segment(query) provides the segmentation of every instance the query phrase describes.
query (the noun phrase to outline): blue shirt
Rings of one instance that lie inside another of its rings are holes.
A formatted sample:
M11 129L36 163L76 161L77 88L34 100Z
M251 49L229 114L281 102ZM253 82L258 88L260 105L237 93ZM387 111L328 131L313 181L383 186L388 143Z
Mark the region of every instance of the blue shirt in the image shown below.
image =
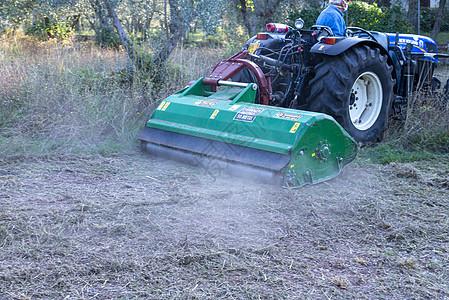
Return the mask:
M326 26L330 27L332 31L335 36L342 36L344 35L344 31L346 27L342 12L335 6L331 4L327 8L322 11L318 18L316 22L316 25Z

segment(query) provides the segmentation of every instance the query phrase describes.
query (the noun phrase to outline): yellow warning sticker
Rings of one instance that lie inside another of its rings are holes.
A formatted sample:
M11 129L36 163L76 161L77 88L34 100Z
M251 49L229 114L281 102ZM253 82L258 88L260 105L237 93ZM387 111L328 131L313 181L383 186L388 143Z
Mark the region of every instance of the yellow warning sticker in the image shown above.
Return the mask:
M161 110L164 106L166 102L164 101L162 101L158 107L157 110Z
M324 45L321 45L318 50L322 50L324 47Z
M163 111L165 111L170 104L170 102L166 102L165 105L160 109Z
M255 54L254 52L259 48L260 44L260 43L255 42L257 43L252 43L248 46L248 50L250 53Z
M210 117L210 119L215 119L216 115L220 112L219 111L217 108L212 114Z
M292 126L292 127L289 132L291 133L295 133L299 127L301 123L297 122Z

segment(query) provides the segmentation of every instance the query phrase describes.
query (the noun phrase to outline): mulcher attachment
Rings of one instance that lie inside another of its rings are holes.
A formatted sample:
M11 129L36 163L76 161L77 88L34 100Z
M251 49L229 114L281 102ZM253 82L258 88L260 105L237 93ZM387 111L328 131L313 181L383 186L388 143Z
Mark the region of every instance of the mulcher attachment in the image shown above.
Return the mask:
M323 114L255 104L257 85L201 78L192 85L178 92L162 101L138 137L141 141L143 149L154 154L195 164L208 168L218 168L245 177L288 186L299 186L321 182L332 178L339 174L342 168L356 158L357 144L332 117Z

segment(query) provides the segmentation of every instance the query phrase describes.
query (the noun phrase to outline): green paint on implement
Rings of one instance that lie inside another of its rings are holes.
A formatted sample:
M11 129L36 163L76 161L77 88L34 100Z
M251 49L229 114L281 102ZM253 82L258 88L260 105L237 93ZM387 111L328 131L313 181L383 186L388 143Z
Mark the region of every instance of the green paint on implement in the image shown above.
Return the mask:
M356 157L356 143L334 119L324 114L254 104L256 93L256 86L250 84L244 88L232 86L219 87L218 91L212 93L211 88L200 79L192 85L178 92L162 101L147 123L144 130L137 136L148 150L152 144L162 151L179 151L185 154L190 153L201 158L214 158L239 165L260 169L269 173L272 178L279 178L284 186L299 186L309 183L317 183L334 177L340 173L341 169Z

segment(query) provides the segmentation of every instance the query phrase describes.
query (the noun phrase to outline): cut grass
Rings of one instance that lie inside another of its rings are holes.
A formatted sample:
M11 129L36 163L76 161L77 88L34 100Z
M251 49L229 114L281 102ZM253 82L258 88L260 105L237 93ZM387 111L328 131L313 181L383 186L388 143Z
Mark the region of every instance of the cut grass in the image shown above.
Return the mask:
M204 176L200 169L175 162L158 159L138 152L113 156L85 155L70 155L8 158L0 163L0 298L41 299L69 298L217 299L448 299L449 260L447 254L449 247L449 191L447 182L438 181L448 172L449 160L423 164L405 164L348 166L339 177L322 184L296 189L285 189L228 176Z

